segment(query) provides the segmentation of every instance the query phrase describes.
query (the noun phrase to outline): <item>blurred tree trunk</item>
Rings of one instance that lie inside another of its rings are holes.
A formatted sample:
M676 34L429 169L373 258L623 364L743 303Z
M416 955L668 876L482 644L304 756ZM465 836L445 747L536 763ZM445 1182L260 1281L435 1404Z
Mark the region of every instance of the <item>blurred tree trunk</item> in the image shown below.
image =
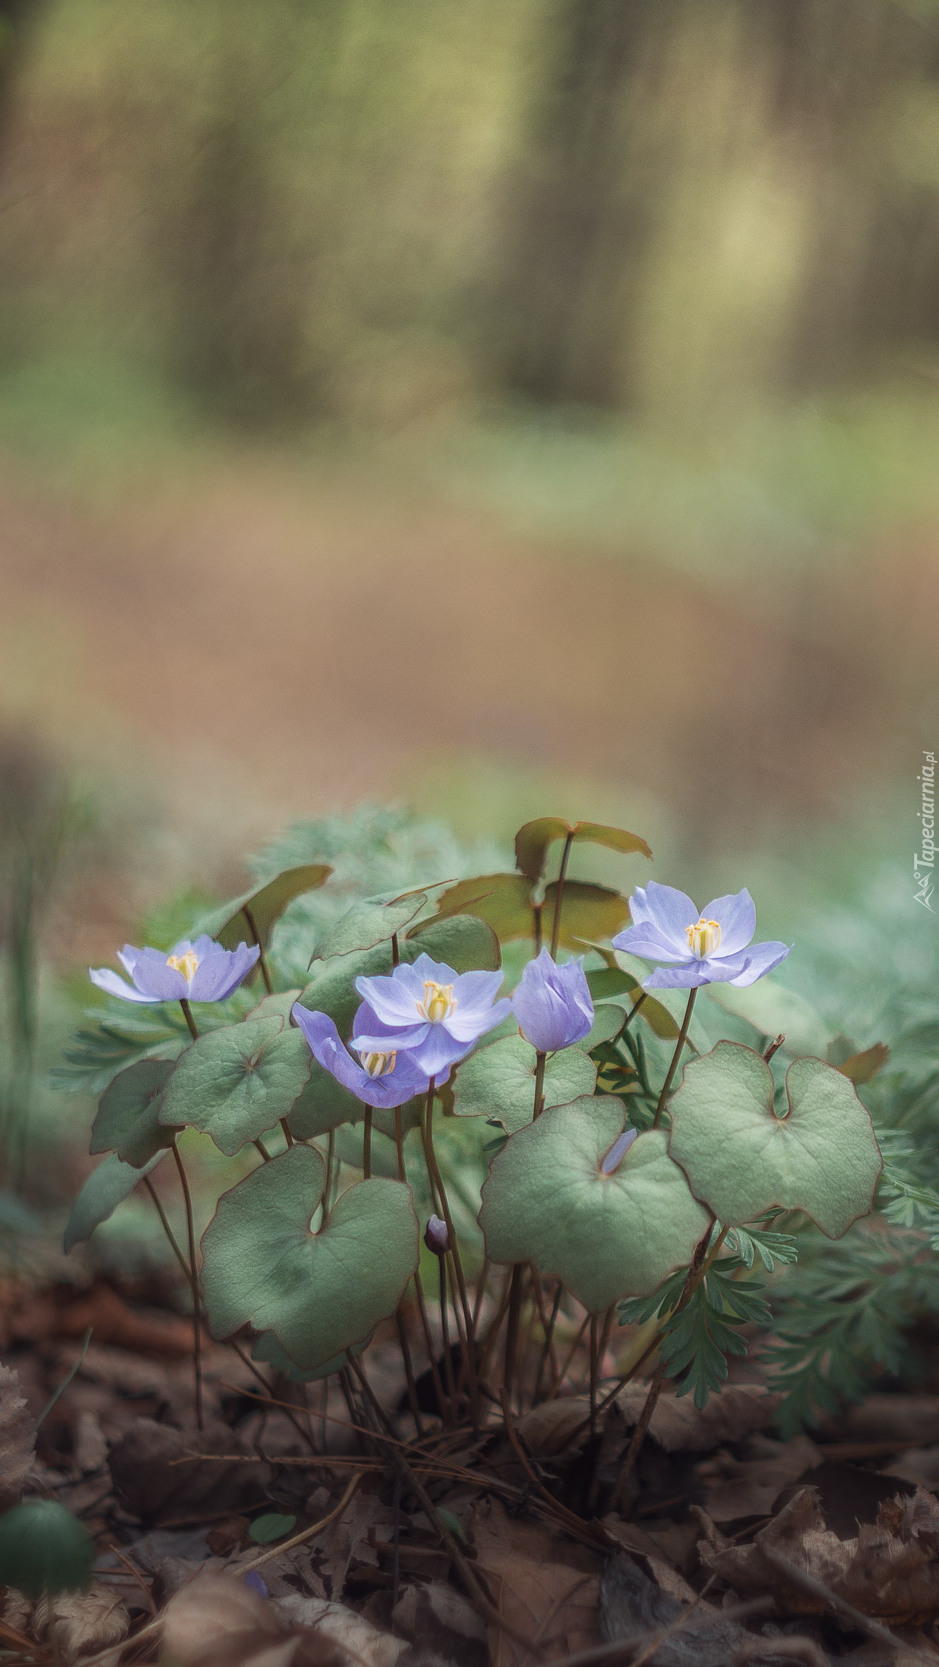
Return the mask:
M647 185L628 170L630 83L645 53L657 0L566 0L552 22L557 44L549 83L538 102L534 132L523 152L527 160L509 188L506 274L497 303L501 342L501 380L509 387L543 401L578 401L599 406L620 405L624 398L622 356L632 290L646 237L650 208Z
M50 9L50 0L0 0L0 148L4 143L9 131L16 90L28 52L32 37L38 24Z

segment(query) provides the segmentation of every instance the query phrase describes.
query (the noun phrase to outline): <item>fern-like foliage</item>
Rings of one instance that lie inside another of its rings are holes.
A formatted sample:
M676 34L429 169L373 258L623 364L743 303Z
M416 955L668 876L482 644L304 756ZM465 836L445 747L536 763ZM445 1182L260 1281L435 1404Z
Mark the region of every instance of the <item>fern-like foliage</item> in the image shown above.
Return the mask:
M689 1272L686 1268L671 1276L652 1298L630 1300L619 1305L620 1323L638 1323L659 1314L662 1320L659 1351L667 1376L677 1381L677 1395L693 1394L696 1407L705 1407L711 1394L720 1390L728 1374L729 1357L747 1354L747 1343L740 1330L747 1325L769 1325L773 1314L763 1294L765 1287L760 1280L740 1278L749 1266L740 1255L728 1255L715 1262L682 1307L682 1296Z
M801 1260L797 1277L783 1282L776 1292L778 1318L774 1336L762 1353L771 1370L771 1384L783 1397L775 1418L785 1436L815 1425L820 1416L836 1412L845 1402L861 1401L873 1378L885 1372L896 1375L911 1367L914 1358L907 1334L918 1313L937 1304L935 1270L921 1235L904 1233L877 1234L858 1231L836 1244L820 1238Z

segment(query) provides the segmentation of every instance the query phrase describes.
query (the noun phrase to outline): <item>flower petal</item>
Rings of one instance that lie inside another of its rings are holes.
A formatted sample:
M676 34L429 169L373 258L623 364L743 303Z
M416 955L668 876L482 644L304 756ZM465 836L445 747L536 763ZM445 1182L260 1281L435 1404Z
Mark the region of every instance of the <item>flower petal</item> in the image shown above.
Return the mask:
M158 1000L179 1000L189 997L190 986L183 973L167 964L166 958L158 951L142 951L136 960L132 976L137 989L146 995Z
M742 972L730 981L739 987L748 986L774 968L787 957L793 946L777 941L766 941L752 946L747 950L747 965Z
M686 938L680 949L669 941L650 923L643 922L625 929L611 939L613 948L648 959L670 962L688 960L688 943Z
M443 1025L437 1024L429 1027L428 1035L425 1041L407 1052L407 1057L440 1084L451 1066L463 1058L472 1048L475 1037L468 1041L454 1040L447 1032Z
M113 970L106 968L102 969L89 969L89 976L93 984L109 994L133 1002L147 1004L158 1002L163 998L141 992L126 982Z
M749 944L755 931L756 919L755 905L748 890L744 888L740 893L723 896L708 903L702 913L702 918L716 921L721 928L721 943L718 953L721 958L735 954Z
M209 940L210 949L202 955L190 984L190 999L196 1001L218 1001L227 999L241 983L259 959L260 951L258 946L249 947L243 941L235 951L228 951Z
M659 988L697 988L716 980L705 971L706 964L695 959L682 966L659 967L642 983L645 990Z
M374 1078L351 1056L340 1040L334 1021L326 1014L305 1009L297 1002L292 1010L293 1017L306 1038L317 1062L360 1099L371 1105L392 1107L400 1105L428 1088L428 1076L407 1052L400 1054L393 1070Z
M441 1022L441 1028L445 1029L453 1038L462 1043L472 1043L497 1025L511 1012L512 1004L510 999L502 998L486 1009L477 1008L468 1010L460 1008Z
M688 895L674 888L650 881L645 888L638 888L630 900L631 919L636 924L647 924L654 927L656 935L672 948L687 954L686 928L696 923L699 917L695 904Z
M424 980L418 972L416 966L399 966L391 976L359 976L355 981L355 989L368 1003L383 1022L392 1025L413 1025L420 1017L418 1006L424 995ZM418 960L429 961L425 955Z

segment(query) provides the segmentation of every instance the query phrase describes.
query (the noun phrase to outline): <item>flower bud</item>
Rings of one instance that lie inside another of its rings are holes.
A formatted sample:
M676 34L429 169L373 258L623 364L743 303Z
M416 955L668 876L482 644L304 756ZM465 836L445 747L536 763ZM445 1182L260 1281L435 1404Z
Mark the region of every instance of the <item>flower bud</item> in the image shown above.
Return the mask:
M426 1224L424 1235L424 1240L426 1247L439 1257L445 1256L450 1247L449 1233L446 1222L436 1215L431 1215Z
M594 1016L593 1005L582 964L582 958L558 966L545 948L539 956L528 963L513 998L513 1008L524 1038L539 1052L553 1052L584 1040L592 1027Z

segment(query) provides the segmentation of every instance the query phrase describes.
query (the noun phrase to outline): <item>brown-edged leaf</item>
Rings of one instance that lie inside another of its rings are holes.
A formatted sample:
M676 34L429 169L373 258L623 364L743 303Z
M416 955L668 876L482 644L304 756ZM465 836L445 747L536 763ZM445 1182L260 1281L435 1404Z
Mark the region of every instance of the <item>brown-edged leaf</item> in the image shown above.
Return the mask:
M544 872L548 851L553 843L570 837L571 843L584 842L595 843L614 851L625 853L640 853L651 859L653 853L645 840L629 831L611 826L582 821L572 824L560 817L543 817L528 822L518 831L515 841L517 868L533 881L538 881Z
M866 1083L879 1073L889 1058L889 1048L884 1043L877 1043L862 1052L856 1053L836 1067L856 1085Z

